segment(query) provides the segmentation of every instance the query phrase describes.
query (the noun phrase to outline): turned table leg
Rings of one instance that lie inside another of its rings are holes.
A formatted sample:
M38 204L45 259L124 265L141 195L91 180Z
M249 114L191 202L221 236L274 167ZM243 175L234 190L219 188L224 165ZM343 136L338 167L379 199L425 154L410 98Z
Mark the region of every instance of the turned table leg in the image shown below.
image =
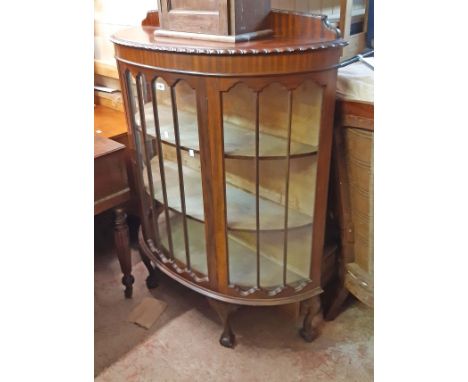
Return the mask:
M122 208L117 208L115 211L115 216L114 237L117 254L123 275L122 279L122 283L125 287L125 291L124 293L126 298L130 298L132 297L134 278L131 273L132 269L130 245L129 240L129 229L126 220L127 216Z
M225 303L214 299L208 298L208 300L211 306L216 312L221 320L224 327L222 334L219 341L222 346L229 348L233 348L235 344L235 336L232 330L230 322L231 315L240 308L237 305Z
M300 330L300 334L303 339L308 342L311 342L317 338L319 334L317 328L317 320L321 312L321 304L319 295L307 300L306 300L301 303L302 307L306 312L303 323L303 326Z

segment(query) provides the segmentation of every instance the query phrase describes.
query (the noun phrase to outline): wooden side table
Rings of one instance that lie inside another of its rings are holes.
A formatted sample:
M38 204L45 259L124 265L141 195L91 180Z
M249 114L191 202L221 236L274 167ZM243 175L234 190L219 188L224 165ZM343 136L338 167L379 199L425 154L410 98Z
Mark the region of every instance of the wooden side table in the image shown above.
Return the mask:
M94 122L95 134L114 140L128 147L128 141L127 128L125 114L121 111L116 110L102 105L96 105L94 108L94 116L95 124Z
M129 243L129 231L126 219L126 214L121 205L129 201L131 195L127 175L125 156L125 146L122 144L101 136L95 135L94 140L94 214L96 215L110 209L114 209L115 213L115 224L114 233L116 249L121 269L123 274L122 281L125 287L125 298L132 298L132 286L134 282L134 278L131 273L131 255Z
M94 108L94 134L111 139L124 145L125 159L129 186L131 191L131 200L128 204L128 213L137 216L141 213L138 209L137 202L134 172L131 157L129 140L126 117L124 112L101 105L96 105Z

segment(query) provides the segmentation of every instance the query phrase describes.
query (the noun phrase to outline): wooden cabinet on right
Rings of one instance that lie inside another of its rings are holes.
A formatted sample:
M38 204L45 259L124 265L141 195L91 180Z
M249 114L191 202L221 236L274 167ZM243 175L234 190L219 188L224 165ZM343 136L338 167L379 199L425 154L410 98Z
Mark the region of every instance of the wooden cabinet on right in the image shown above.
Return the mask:
M352 294L369 307L373 307L373 268L374 258L373 239L373 179L374 165L373 161L374 123L373 82L373 71L361 63L351 65L338 76L338 95L341 87L342 97L337 103L335 121L331 187L332 193L332 208L336 214L340 232L340 277L333 301L326 311L325 318L330 320L335 318L348 294Z
M339 184L341 196L341 208L345 219L341 227L342 241L346 240L347 251L351 252L350 262L346 264L345 287L356 297L368 306L373 306L373 164L373 121L373 105L347 101L340 101L338 109L342 116L340 127L335 132L336 165ZM340 173L344 170L345 174Z

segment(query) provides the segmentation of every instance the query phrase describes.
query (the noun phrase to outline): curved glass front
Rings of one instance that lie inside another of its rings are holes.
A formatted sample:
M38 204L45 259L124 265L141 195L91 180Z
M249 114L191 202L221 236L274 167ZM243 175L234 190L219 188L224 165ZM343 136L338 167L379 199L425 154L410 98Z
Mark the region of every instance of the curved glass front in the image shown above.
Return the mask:
M208 275L204 223L204 209L200 167L198 128L195 90L182 80L171 86L161 78L148 80L142 73L135 77L128 73L127 85L133 118L133 127L138 163L147 200L146 209L150 210L152 230L158 246L168 260L176 260L177 269L191 272L197 280L207 280Z
M240 82L222 94L224 154L229 283L242 288L275 290L279 287L304 285L310 281L318 148L322 109L323 88L312 81L306 81L294 89L289 89L278 83L273 83L260 90L252 90L246 83ZM208 278L205 228L204 203L202 186L196 93L187 82L179 81L171 86L161 78L147 79L142 73L135 77L127 74L127 84L138 164L146 197L144 209L148 209L154 238L168 260L173 260L177 271L190 271L198 282Z
M312 233L315 199L317 160L323 91L320 86L311 81L307 81L291 91L278 83L273 83L259 91L251 90L246 83L239 83L223 94L223 122L224 142L229 264L229 283L244 288L273 289L287 285L293 286L310 281Z

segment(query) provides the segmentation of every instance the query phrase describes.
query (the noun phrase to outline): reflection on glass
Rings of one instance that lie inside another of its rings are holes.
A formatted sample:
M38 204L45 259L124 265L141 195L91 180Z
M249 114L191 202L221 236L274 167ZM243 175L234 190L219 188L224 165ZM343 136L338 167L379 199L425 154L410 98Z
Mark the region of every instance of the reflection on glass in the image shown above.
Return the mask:
M133 119L132 121L134 141L136 149L137 154L136 158L138 167L140 168L140 172L143 179L144 184L148 184L148 175L146 163L144 153L144 148L143 144L144 140L141 125L140 111L139 104L137 82L137 78L128 72L127 73L127 83L129 99L129 105L132 112L130 113Z

